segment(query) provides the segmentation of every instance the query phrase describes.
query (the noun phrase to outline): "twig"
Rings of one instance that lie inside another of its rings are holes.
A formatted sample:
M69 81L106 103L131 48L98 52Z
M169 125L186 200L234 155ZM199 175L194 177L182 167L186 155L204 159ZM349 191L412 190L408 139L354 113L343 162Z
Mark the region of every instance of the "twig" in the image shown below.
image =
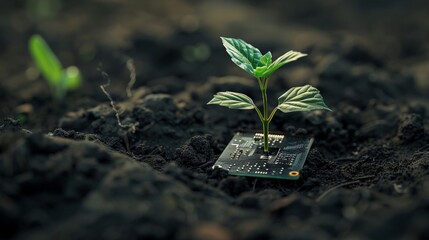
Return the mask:
M375 175L366 175L368 176L364 176L353 178L353 180L360 180L364 179L371 178L375 177Z
M328 195L328 194L337 189L345 186L355 184L360 182L359 180L355 180L355 181L343 183L333 187L329 189L320 195L316 200L316 202L320 202L321 200L322 199Z
M111 81L109 76L106 72L102 71L100 71L103 77L106 81L106 83L101 85L100 86L100 87L103 92L108 98L110 100L110 104L112 108L115 113L115 116L117 120L118 126L120 126L122 128L126 128L132 132L130 133L135 133L136 129L136 127L140 124L137 122L129 124L122 124L121 120L120 119L119 112L111 96L107 91L106 88L110 86Z
M130 73L130 80L128 83L126 90L127 95L130 99L132 97L132 93L131 89L135 83L136 81L136 72L135 68L134 61L132 58L128 57L126 57L126 66Z

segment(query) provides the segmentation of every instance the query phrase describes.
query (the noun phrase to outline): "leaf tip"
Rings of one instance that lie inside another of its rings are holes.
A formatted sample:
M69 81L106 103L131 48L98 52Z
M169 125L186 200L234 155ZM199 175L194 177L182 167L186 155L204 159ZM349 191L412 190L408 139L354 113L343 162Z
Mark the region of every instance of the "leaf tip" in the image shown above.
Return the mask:
M30 37L30 41L39 40L40 39L44 39L40 36L42 35L36 34L34 34Z
M223 43L228 42L228 40L232 39L231 38L222 36L220 36L220 40L221 39Z
M214 103L215 99L214 97L213 99L208 102L207 101L207 105L212 105L216 103Z

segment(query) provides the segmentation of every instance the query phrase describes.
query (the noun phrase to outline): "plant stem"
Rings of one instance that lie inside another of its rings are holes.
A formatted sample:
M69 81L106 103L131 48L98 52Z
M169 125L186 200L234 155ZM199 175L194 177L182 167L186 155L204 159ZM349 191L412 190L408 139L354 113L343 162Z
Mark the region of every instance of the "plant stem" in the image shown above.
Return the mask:
M263 118L262 120L264 139L264 153L267 154L268 154L269 151L268 144L269 124L268 107L267 91L268 79L262 79L261 85L260 83L261 88L263 104Z
M264 139L264 153L267 154L269 153L268 141L269 127L269 122L265 120L265 121L262 122L263 127Z
M274 115L278 109L276 106L275 110L274 108L270 115L268 119L268 122L271 122L272 118L273 120Z

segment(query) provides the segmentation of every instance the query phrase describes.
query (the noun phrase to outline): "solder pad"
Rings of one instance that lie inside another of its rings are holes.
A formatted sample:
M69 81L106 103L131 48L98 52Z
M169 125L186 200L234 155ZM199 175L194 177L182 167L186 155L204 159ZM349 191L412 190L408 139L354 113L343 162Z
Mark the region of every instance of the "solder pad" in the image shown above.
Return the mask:
M259 133L244 133L238 132L233 138L227 146L212 168L218 167L227 170L232 175L257 177L283 179L295 180L299 179L301 170L305 162L313 142L313 138L307 137L291 137L280 134L269 134L269 155L264 154L263 149L263 134Z

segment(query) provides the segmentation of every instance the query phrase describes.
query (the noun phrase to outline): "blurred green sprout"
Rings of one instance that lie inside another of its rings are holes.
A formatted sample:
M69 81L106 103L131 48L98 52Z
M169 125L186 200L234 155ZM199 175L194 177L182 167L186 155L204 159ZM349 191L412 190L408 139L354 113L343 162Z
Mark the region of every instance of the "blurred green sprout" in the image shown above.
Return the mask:
M82 80L81 74L79 70L76 66L70 66L64 69L61 63L56 56L44 39L39 35L34 35L30 38L29 45L29 50L38 69L42 75L48 83L51 89L53 97L58 100L62 100L64 97L67 91L74 90L78 88L81 84Z

